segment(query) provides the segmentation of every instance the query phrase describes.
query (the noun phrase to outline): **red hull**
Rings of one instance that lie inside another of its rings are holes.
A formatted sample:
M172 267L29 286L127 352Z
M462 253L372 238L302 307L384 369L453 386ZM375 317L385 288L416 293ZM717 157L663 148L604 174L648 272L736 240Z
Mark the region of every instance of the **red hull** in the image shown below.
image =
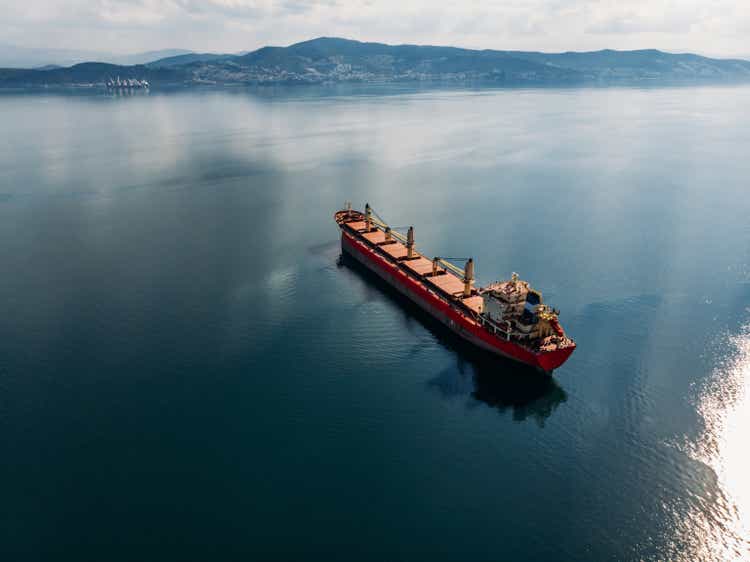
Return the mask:
M575 346L542 353L535 353L525 347L491 334L471 318L457 310L448 302L406 273L396 265L369 247L365 243L354 238L346 232L342 231L342 249L378 275L391 285L441 322L462 338L486 350L509 358L547 372L551 372L565 362L574 350Z

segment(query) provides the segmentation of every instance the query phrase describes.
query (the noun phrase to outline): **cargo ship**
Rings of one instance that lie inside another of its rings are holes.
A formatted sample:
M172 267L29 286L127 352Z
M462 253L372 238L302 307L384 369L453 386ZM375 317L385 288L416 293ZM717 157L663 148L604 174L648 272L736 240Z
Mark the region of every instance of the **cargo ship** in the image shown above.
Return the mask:
M483 287L475 287L473 258L467 259L463 268L456 265L450 258L438 257L429 258L416 251L413 227L409 227L406 236L389 226L367 204L364 212L353 210L348 203L345 209L336 212L334 218L341 231L342 251L350 255L451 330L460 337L489 352L509 358L549 374L564 363L576 348L574 341L566 335L558 319L559 311L551 308L543 302L541 293L513 273L509 280L495 282Z

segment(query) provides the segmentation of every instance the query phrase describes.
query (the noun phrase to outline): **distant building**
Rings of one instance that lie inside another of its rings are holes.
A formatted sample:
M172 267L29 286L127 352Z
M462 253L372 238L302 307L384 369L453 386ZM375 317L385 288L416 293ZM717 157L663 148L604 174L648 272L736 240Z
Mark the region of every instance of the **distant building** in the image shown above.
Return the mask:
M106 82L107 89L147 89L151 86L148 81L144 79L142 80L131 78L127 78L121 79L119 75L115 78L109 78Z

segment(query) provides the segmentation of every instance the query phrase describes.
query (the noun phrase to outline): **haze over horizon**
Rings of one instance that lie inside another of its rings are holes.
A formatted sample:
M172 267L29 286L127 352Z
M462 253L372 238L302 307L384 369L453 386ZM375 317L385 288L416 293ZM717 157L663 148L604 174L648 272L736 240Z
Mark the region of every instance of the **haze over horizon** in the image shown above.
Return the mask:
M750 5L726 0L717 0L710 5L700 1L636 0L626 2L583 0L475 1L470 7L461 3L439 4L423 0L385 1L359 0L344 2L336 0L69 0L37 0L24 4L2 0L4 17L0 23L0 42L23 47L100 51L122 54L178 47L203 52L233 52L253 50L266 45L287 45L320 36L334 36L394 44L406 43L444 45L484 49L529 50L550 52L595 50L607 48L623 50L653 48L674 52L690 52L719 57L749 57L746 37L750 30Z

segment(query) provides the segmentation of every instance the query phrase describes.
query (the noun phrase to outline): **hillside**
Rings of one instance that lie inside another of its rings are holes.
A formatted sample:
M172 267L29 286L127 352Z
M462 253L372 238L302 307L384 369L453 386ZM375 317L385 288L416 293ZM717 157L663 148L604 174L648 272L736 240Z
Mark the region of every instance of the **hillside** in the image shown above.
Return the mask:
M107 80L112 77L116 77L146 80L155 84L166 84L185 83L185 72L168 69L155 69L142 65L125 66L93 62L79 64L65 68L54 68L46 70L32 69L0 69L0 87L35 87L58 86L104 86Z
M179 55L166 57L145 64L152 68L163 68L181 66L194 63L215 63L221 61L229 60L237 57L236 55L226 54L198 53L188 53Z
M663 80L746 79L750 78L750 62L744 60L714 59L692 54L673 54L652 49L629 51L619 51L607 49L593 52L570 52L555 54L549 54L534 52L513 52L514 56L539 63L573 69L583 73L587 79L601 81L624 80Z
M145 65L126 66L96 63L86 63L64 68L26 70L0 69L0 87L75 86L103 85L111 77L146 79L152 86L213 84L220 85L266 84L310 84L335 82L478 81L501 85L559 85L592 83L601 84L694 83L750 81L750 61L713 59L692 54L672 54L656 50L575 52L551 54L537 52L476 50L448 47L368 43L336 38L320 38L284 47L265 47L243 55L229 55L188 53L161 59Z

